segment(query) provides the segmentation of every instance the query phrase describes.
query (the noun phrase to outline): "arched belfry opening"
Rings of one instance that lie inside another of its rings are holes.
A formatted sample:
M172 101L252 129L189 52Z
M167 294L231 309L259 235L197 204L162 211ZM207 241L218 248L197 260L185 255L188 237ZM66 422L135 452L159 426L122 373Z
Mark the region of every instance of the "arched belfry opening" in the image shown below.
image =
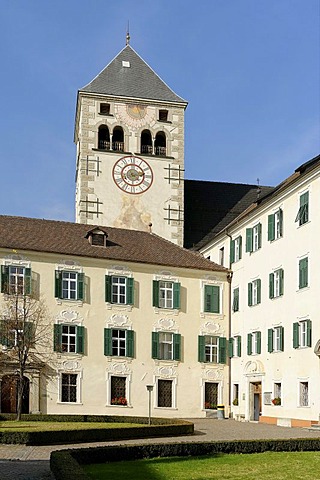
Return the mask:
M166 156L166 137L165 133L161 131L156 134L155 141L155 155L160 156Z
M113 131L112 142L112 150L122 152L124 151L124 132L122 127L118 126L116 126Z
M102 125L99 127L98 134L98 147L99 149L110 150L110 136L108 127L106 125Z
M141 153L144 154L152 154L152 139L151 132L148 130L143 130L141 134Z

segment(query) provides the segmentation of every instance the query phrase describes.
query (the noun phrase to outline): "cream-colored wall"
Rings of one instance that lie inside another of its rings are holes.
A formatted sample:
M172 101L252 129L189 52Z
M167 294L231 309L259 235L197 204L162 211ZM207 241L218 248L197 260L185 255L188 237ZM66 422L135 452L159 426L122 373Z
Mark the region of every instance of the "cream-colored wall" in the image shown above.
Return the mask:
M147 231L151 222L153 232L178 244L183 245L183 179L184 157L184 106L143 101L138 103L147 107L147 115L145 120L135 121L126 114L126 109L129 104L137 104L136 100L126 100L126 104L120 99L101 97L79 94L78 109L78 115L76 120L78 168L77 167L76 221L82 223L91 223ZM113 166L119 159L129 154L140 157L149 164L153 172L153 183L148 190L140 194L125 193L117 187L112 177ZM111 133L115 126L121 126L124 131L125 152L97 151L98 141L98 130L100 125L107 125ZM145 129L149 129L154 139L157 132L162 131L166 134L167 152L167 157L144 155L140 153L140 144L141 132ZM101 215L85 214L83 201L87 196L90 201L99 199ZM181 222L174 219L170 221L164 220L169 215L166 210L169 206L173 209L181 208ZM112 116L99 114L100 103L110 102ZM169 113L169 122L158 122L158 109L166 109ZM87 157L92 161L90 165L93 170L96 165L95 161L99 158L99 175L92 172L86 173ZM181 168L181 180L179 181L178 172L172 173L169 182L169 168Z
M240 311L232 314L231 321L231 336L242 335L242 356L231 360L231 384L240 383L240 405L233 408L234 415L242 414L248 420L252 419L252 396L249 391L251 382L262 381L262 393L271 392L274 399L274 382L282 382L282 406L264 405L262 400L262 417L276 417L279 424L291 424L291 419L301 419L307 421L318 421L320 412L320 368L318 356L313 351L320 337L320 328L318 320L318 287L320 283L318 238L320 231L320 219L318 213L318 204L320 196L319 168L256 210L249 216L228 230L233 239L242 234L242 259L232 264L233 275L232 288L240 287ZM294 349L292 344L293 334L293 323L309 318L312 322L312 347ZM283 237L271 242L267 240L268 215L273 214L280 207L283 211ZM245 252L246 228L252 228L258 222L262 222L262 249L250 254ZM268 353L267 346L267 330L277 326L284 326L284 352ZM284 268L284 295L273 299L269 299L269 274L279 268ZM210 256L213 261L217 261L220 248L223 244L229 257L230 239L226 236L222 236L202 250L203 256ZM299 196L307 190L309 191L309 222L299 227L295 220L299 207ZM309 259L309 287L298 290L298 260L306 254ZM261 304L248 307L247 284L256 278L261 278ZM247 334L254 331L261 331L261 354L247 356ZM309 381L309 407L299 407L298 389L299 381Z
M152 416L199 417L207 415L204 409L204 381L220 382L219 402L228 406L228 369L227 365L202 364L198 362L198 335L205 333L228 337L228 287L226 281L226 274L220 273L128 263L74 257L70 258L56 255L31 252L16 252L1 250L1 258L10 257L14 263L20 255L30 261L33 275L40 279L40 292L45 300L53 324L64 314L66 319L73 315L86 329L86 344L85 355L52 353L51 366L55 372L72 373L80 373L82 378L80 387L81 403L59 403L59 377L57 373L50 377L41 376L40 401L40 411L44 413L118 414L135 415L147 415L148 403L147 384L155 385L152 402ZM86 284L86 298L85 302L58 300L54 298L54 272L58 265L62 266L65 261L71 261L80 266L85 274ZM120 329L123 321L125 328L132 328L135 333L135 358L104 357L104 330L114 316L118 316ZM135 306L120 306L105 303L105 276L109 270L120 267L124 268L126 273L134 275ZM181 307L180 311L157 309L152 306L152 280L158 275L168 275L181 283ZM182 335L182 361L172 361L152 360L151 355L151 334L153 330L171 331ZM129 376L130 385L128 391L129 407L108 406L108 384L107 379L109 374ZM201 314L202 283L212 282L222 286L222 314ZM174 380L175 387L174 394L175 408L156 408L156 384L157 378Z

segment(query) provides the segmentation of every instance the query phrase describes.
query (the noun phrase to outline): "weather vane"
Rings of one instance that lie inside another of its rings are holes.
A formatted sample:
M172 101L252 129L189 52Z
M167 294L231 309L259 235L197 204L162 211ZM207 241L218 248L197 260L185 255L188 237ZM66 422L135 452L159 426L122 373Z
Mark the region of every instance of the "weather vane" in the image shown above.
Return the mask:
M127 27L126 40L126 45L129 45L130 44L130 40L129 27L129 20L128 23Z

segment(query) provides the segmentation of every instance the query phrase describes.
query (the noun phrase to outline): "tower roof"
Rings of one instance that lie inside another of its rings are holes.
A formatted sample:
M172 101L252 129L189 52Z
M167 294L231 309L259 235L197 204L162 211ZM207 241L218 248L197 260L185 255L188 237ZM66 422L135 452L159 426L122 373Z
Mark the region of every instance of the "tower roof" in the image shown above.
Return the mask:
M187 104L185 100L174 93L166 84L151 68L134 50L129 44L87 85L80 89L80 92L94 93L115 96L154 100Z

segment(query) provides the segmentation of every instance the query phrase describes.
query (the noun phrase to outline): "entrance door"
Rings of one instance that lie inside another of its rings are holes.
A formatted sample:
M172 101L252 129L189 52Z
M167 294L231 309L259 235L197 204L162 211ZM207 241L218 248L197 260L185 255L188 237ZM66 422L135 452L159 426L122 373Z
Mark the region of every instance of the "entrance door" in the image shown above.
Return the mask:
M259 421L260 413L261 415L261 382L254 382L251 384L252 388L253 400L251 400L253 403L253 411L250 416L254 421Z
M6 413L16 413L17 411L18 386L19 378L13 375L6 375L2 377L1 388L1 412ZM24 377L24 387L22 403L22 413L29 413L29 379L26 377Z

